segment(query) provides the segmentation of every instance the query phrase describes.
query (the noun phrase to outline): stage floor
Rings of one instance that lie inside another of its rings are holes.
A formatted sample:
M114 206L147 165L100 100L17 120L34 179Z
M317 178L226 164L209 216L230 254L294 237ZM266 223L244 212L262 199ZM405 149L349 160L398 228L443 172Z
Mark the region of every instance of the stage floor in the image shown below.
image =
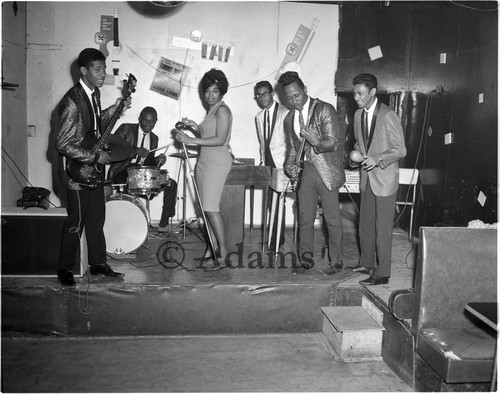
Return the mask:
M148 240L133 253L108 257L108 262L115 270L125 273L123 280L87 275L76 278L77 286L70 288L60 285L56 277L2 277L3 330L2 353L4 390L15 392L215 392L260 391L391 392L412 390L382 360L353 363L344 363L334 359L325 344L321 332L321 306L359 304L362 291L368 291L386 305L392 290L412 288L417 242L410 243L405 232L394 228L392 274L389 284L363 288L358 282L367 276L343 270L332 276L322 274L329 264L321 258L324 239L321 228L315 228L315 267L303 275L291 275L291 260L285 259L284 267L270 265L266 254L262 255L261 230L245 228L244 247L231 260L240 267L204 272L195 259L203 255L206 248L196 224L184 236L183 227L174 223L171 234L160 234L154 230L149 231ZM343 209L344 241L344 265L355 266L359 258L356 219ZM282 253L295 252L293 229L287 228Z
M202 269L204 262L197 260L205 253L206 245L203 239L202 230L196 222L184 227L181 222L172 224L172 232L160 234L152 226L149 230L147 240L135 251L121 255L109 254L107 262L114 270L125 273L124 279L112 279L100 276L89 276L88 272L81 277L76 277L77 288L97 285L112 286L155 285L192 285L243 284L247 285L312 284L338 283L342 286L355 286L367 276L343 270L332 276L326 276L322 273L328 266L327 260L321 257L325 239L320 225L315 227L315 266L303 275L292 275L291 270L296 253L293 228L287 227L285 233L285 242L279 251L282 255L278 261L274 259L272 253L262 248L262 232L260 226L252 228L246 227L244 233L244 246L234 247L231 259L232 267L208 273ZM409 241L407 233L398 228L394 228L391 277L388 285L366 287L386 304L392 290L412 288L418 240ZM344 266L355 266L359 259L359 251L357 231L357 217L349 206L342 208L344 236L343 256ZM3 276L2 287L37 286L61 287L56 277L21 276L17 277ZM58 265L54 261L54 271Z

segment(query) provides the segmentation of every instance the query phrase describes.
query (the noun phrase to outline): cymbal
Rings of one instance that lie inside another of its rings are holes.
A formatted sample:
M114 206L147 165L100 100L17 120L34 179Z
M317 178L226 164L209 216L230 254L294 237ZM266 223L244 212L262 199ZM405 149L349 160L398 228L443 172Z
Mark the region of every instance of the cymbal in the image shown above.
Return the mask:
M119 137L115 135L110 135L108 138L107 144L110 150L110 161L112 162L121 161L131 157L132 155L132 148L128 142L123 138Z
M185 159L184 158L186 157L184 152L179 152L181 153L173 153L168 156L174 157L181 158ZM188 152L188 158L194 158L198 157L198 154L190 152Z

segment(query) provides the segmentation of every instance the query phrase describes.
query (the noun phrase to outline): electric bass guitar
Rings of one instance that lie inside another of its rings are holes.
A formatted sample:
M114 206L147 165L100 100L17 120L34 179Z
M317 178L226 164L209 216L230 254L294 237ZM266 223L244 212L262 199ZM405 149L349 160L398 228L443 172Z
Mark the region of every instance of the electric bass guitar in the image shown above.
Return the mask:
M299 186L301 180L304 164L304 155L305 147L307 140L302 136L301 141L296 158L296 162L295 163L297 170L296 178L293 182L292 186L293 190L297 190ZM310 127L313 119L314 115L316 109L317 101L313 101L311 109L310 107L311 115L309 118L308 126L305 127Z
M104 150L108 152L113 156L112 147L110 148L109 140L114 126L124 108L126 100L134 93L137 80L131 73L124 85L124 93L117 108L109 121L103 134L100 139L97 139L92 132L88 132L82 143L82 147L91 150L95 153ZM103 182L104 178L102 174L105 165L97 163L93 165L89 165L73 159L68 159L66 169L67 173L73 181L88 189L92 190L96 188Z

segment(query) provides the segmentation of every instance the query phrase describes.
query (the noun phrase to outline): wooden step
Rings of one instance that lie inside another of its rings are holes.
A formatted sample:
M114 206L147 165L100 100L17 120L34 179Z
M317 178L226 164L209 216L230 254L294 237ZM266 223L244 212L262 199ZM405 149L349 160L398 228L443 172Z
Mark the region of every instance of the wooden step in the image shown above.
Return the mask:
M322 331L327 342L335 357L343 361L360 361L381 359L382 336L384 328L380 323L376 321L364 307L360 306L340 306L336 307L322 307L323 317L323 327Z

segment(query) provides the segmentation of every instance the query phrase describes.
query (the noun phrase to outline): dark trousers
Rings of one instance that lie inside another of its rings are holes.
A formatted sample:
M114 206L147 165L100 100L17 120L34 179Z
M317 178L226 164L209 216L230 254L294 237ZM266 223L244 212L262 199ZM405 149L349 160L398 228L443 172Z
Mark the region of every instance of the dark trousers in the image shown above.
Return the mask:
M329 258L332 265L338 264L342 264L343 242L343 229L338 194L338 190L328 190L324 184L314 165L306 162L302 174L299 188L297 192L299 213L299 257L307 252L314 257L314 223L316 218L319 198L321 202L324 217L328 230L328 246Z
M106 243L103 228L105 220L105 206L104 185L101 183L96 189L92 190L83 189L81 190L67 190L67 211L68 215L63 227L63 232L59 260L58 270L67 269L71 270L76 260L80 246L80 238L84 228L87 240L89 265L97 265L106 263Z
M360 249L361 247L360 265L369 268L375 268L375 272L378 276L389 277L391 273L391 262L393 226L397 193L384 197L376 196L373 192L368 179L366 190L361 192L360 216L359 225Z
M177 182L170 178L170 183L165 186L163 190L163 201L162 212L160 221L159 226L161 227L165 227L169 224L169 219L175 215L175 209L177 197L177 186L178 188Z

